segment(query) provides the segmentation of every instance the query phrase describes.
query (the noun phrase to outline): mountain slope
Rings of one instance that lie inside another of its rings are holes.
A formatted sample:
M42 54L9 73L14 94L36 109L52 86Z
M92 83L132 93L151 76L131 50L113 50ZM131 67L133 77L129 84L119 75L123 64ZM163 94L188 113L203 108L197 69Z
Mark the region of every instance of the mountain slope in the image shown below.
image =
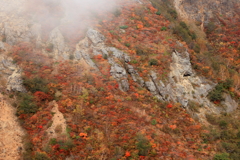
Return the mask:
M32 3L24 2L28 5L18 10L21 16L14 14L1 10L2 24L2 45L1 53L4 57L2 70L3 90L8 89L8 94L15 100L16 112L22 126L26 131L30 141L26 141L23 159L150 159L210 159L225 155L214 155L218 152L229 152L232 159L237 159L239 152L237 148L239 139L238 122L233 122L233 118L238 119L239 85L238 56L234 60L229 59L239 53L238 35L230 40L234 33L238 33L239 28L233 28L224 22L229 21L226 16L210 22L216 15L207 13L202 22L203 13L195 14L193 6L204 7L205 5L211 8L208 2L192 1L116 1L117 6L104 11L99 6L98 10L89 7L90 13L86 10L75 15L73 19L66 16L74 12L64 12L63 2L51 1L40 2L36 0ZM229 16L236 15L234 23L238 23L238 10L233 10ZM222 12L227 9L217 7L210 10ZM230 29L230 33L221 38L220 34ZM229 6L238 1L228 1ZM220 60L219 64L214 61L217 56ZM219 148L220 141L224 143L223 148ZM10 4L14 7L14 2L4 2ZM199 26L198 20L205 25ZM202 125L212 127L214 131ZM219 113L226 113L222 118ZM214 135L215 131L222 135ZM216 70L215 64L221 69ZM32 18L29 13L35 13ZM76 20L82 20L83 25ZM200 36L205 32L207 36ZM192 20L197 22L191 25ZM39 4L37 8L33 4ZM227 48L229 53L225 54ZM231 150L228 150L230 144ZM4 88L7 83L8 87Z

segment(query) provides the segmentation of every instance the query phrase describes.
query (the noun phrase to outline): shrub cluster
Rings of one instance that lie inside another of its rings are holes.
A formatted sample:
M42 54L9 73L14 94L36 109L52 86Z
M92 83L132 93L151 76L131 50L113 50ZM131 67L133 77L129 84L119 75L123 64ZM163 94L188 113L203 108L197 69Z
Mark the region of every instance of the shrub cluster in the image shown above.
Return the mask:
M30 92L35 93L36 91L40 91L46 93L50 90L48 89L47 85L48 83L46 79L43 79L39 77L31 78L24 77L23 80L24 80L23 83L24 85Z
M155 66L153 65L157 66L158 65L158 61L155 59L150 59L149 62L150 67L151 66Z
M214 160L238 160L240 156L240 148L239 150L240 144L240 133L239 122L235 120L235 117L228 114L224 114L219 116L218 116L210 114L206 115L207 120L212 124L211 129L209 129L210 132L202 135L203 141L206 143L216 143L217 140L219 142L218 147L218 151L221 153L219 153L214 156Z
M173 29L173 33L180 37L183 40L188 44L189 44L198 37L196 35L194 32L191 32L185 22L180 22L180 23L176 25Z
M34 97L31 95L27 93L19 93L18 96L18 100L20 101L19 105L17 109L17 115L23 114L36 113L38 111L38 107L34 101Z
M148 155L149 150L151 147L150 143L149 142L144 136L144 135L141 134L137 134L137 138L136 136L137 141L136 145L138 150L139 150L139 156L144 156Z
M223 95L224 92L228 92L228 91L233 85L233 81L230 79L226 79L228 80L222 81L216 85L216 86L208 95L208 99L209 97L210 101L214 102L215 101L220 101L224 100Z

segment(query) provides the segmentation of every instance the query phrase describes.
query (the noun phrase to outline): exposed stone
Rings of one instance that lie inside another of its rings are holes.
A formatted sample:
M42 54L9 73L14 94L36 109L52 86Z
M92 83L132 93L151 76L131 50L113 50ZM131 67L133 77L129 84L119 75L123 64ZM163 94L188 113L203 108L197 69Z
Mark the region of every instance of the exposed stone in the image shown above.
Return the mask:
M176 52L173 52L172 56L173 62L173 66L171 67L175 68L179 68L175 71L177 72L179 73L173 73L174 75L183 76L190 76L194 73L192 73L192 69L190 61L189 55L187 51L179 53L180 52L174 51Z
M58 28L56 28L52 30L50 34L49 38L47 42L47 46L51 45L53 49L53 53L55 57L56 59L57 57L57 59L61 57L65 59L69 59L69 51L70 51L68 47L65 43L64 37L63 36Z
M1 32L1 33L6 39L6 43L13 45L20 42L29 42L35 40L36 40L36 44L39 45L42 43L41 40L41 26L38 24L28 19L24 19L23 17L20 17L12 15L11 18L9 16L12 14L8 15L5 15L6 13L5 14L0 12L0 15L1 21L3 24L3 28Z
M75 57L78 61L79 60L83 57L82 56L80 52L81 51L75 51Z
M108 50L110 52L112 52L113 56L119 59L124 61L125 62L130 62L131 60L129 56L123 52L114 47L109 47Z
M16 69L12 74L12 75L8 77L7 86L7 90L12 91L26 92L26 90L23 86L23 82L21 74L21 70L20 69Z
M3 87L4 86L6 85L6 89L10 91L13 91L26 92L26 90L23 85L22 74L21 76L22 72L21 70L17 65L13 64L13 60L11 58L5 57L3 56L4 55L0 56L0 72L1 76L0 79L2 83ZM6 84L3 84L4 81L6 81Z
M5 50L5 47L2 41L0 41L0 50Z
M142 77L140 77L138 73L134 68L134 67L126 63L125 66L127 71L131 76L133 80L134 81L138 83L138 85L139 83L141 87L143 87L145 83Z
M120 90L125 91L125 92L129 90L129 84L127 79L122 79L118 82L121 82L119 83L120 85L119 86Z
M116 62L116 60L117 59L122 62L123 62L123 64L130 61L130 57L125 53L113 47L107 47L104 42L105 38L102 34L97 31L90 28L87 32L87 36L77 44L75 53L75 57L78 61L82 58L84 59L86 63L92 67L97 71L99 71L98 67L96 65L92 60L93 56L98 55L102 55L102 56L107 58L108 62L111 64L111 68L110 72L113 77L118 81L119 85L119 89L123 91L127 91L129 90L129 86L127 72L124 67L123 67ZM138 80L142 83L143 83L141 79ZM113 57L117 58L115 59ZM134 79L137 80L137 79L138 78Z
M97 45L98 43L102 43L104 41L105 37L97 31L90 28L91 29L88 29L87 33L87 37L90 39L93 44L93 45Z
M118 64L115 64L111 66L111 68L110 72L113 77L119 82L119 88L123 91L128 91L129 89L129 84L127 78L128 77L125 69Z
M158 93L157 94L157 89L154 83L155 82L150 81L146 81L145 84L147 88L153 95L157 95Z
M86 63L90 66L98 71L98 67L96 65L92 60L90 56L91 55L90 52L90 46L88 38L84 38L83 40L78 43L76 47L75 56L76 60L79 60L83 58Z
M53 101L48 104L53 106L53 107L51 111L55 114L54 115L52 119L52 125L45 131L48 133L49 139L52 138L56 138L61 135L66 134L66 130L67 126L66 121L63 115L59 110L58 107L58 103L57 105L56 101Z
M228 113L232 112L236 110L238 106L238 103L234 100L232 99L230 95L226 94L224 94L224 96L225 100L222 102L220 103L225 106L226 106L225 111Z
M206 24L210 22L210 20L213 20L218 21L216 14L217 15L224 15L229 17L233 17L233 16L238 14L238 10L240 9L235 6L239 6L240 2L239 0L204 0L200 1L192 0L174 0L174 5L177 11L181 18L192 20L193 20L197 22L201 22L202 24Z
M0 159L5 160L17 160L21 159L21 152L23 149L23 141L22 139L24 135L24 131L19 124L17 116L15 115L16 111L16 108L12 106L6 101L4 96L0 93L0 115L1 113L0 120Z

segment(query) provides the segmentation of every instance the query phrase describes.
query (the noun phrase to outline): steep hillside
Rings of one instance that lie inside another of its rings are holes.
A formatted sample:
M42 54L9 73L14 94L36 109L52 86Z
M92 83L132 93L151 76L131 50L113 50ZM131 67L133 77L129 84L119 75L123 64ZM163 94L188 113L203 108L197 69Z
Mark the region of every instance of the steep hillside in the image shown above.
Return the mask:
M239 1L237 0L201 0L197 1L189 0L174 0L174 5L175 7L178 12L179 16L186 19L193 20L199 23L204 23L202 24L206 25L213 20L217 22L218 21L219 22L218 16L225 16L229 18L236 17L234 16L239 16Z
M22 159L64 159L68 160L75 159L79 160L86 159L212 159L230 158L236 160L240 157L239 144L239 96L240 71L239 60L239 2L234 0L225 2L215 1L192 1L138 0L95 1L83 2L71 0L67 5L64 1L49 0L44 1L36 0L30 2L26 0L21 0L22 7L15 7L20 1L1 1L4 7L0 7L1 27L1 40L0 44L1 62L1 92L9 97L8 101L16 108L16 115L28 138L23 139L23 148Z

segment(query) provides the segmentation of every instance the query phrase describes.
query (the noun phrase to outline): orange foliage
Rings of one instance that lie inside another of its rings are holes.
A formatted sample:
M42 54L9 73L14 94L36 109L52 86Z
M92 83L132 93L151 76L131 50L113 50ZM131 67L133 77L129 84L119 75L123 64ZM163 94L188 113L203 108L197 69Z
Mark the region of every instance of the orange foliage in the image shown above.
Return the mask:
M129 151L126 151L125 156L126 157L130 157L131 155Z
M87 139L87 135L88 137L87 133L81 133L78 135L84 139Z
M176 125L169 125L169 128L174 129L178 128L177 127Z

